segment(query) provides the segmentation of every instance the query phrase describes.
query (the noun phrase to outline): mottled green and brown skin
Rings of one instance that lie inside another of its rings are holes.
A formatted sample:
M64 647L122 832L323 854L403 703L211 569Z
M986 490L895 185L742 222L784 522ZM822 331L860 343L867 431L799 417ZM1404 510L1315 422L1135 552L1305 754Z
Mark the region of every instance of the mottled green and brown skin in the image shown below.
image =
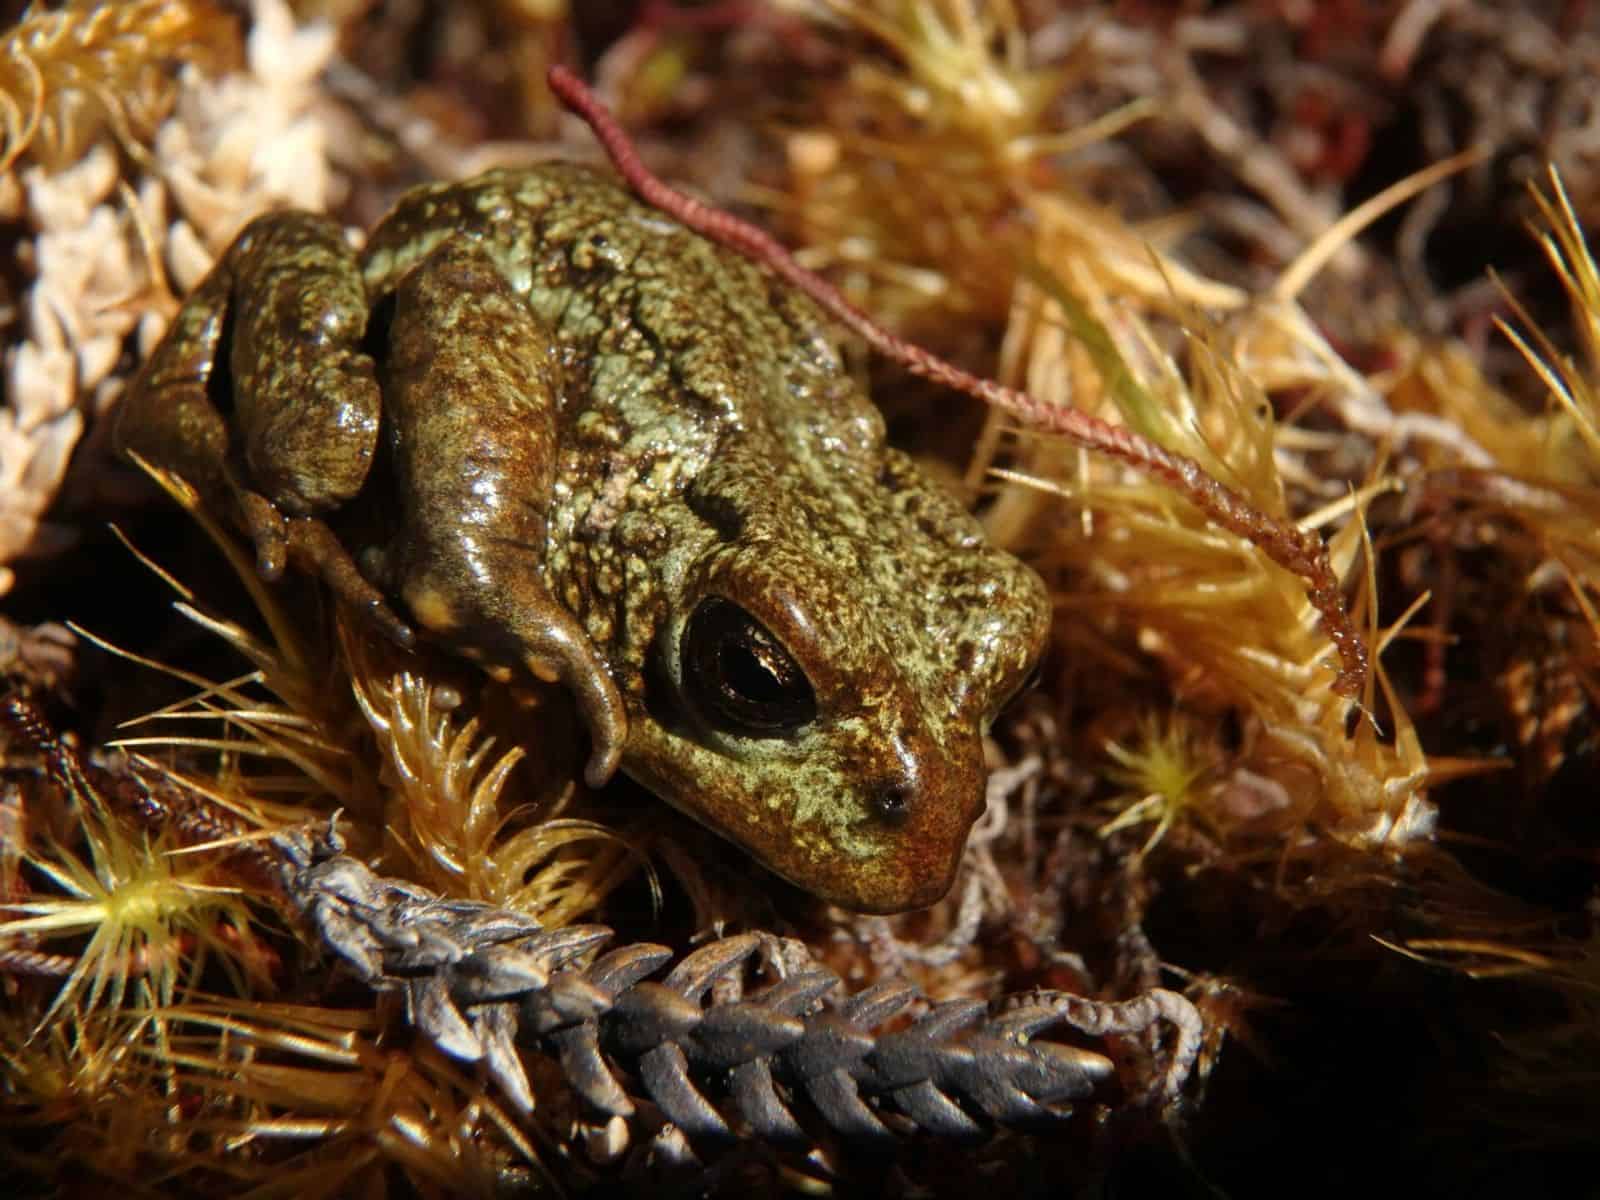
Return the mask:
M252 223L188 302L127 399L117 430L120 445L184 475L246 526L270 575L289 557L307 562L403 640L410 634L385 601L397 595L420 626L492 668L525 668L574 690L593 738L592 781L621 768L806 890L854 909L889 912L930 904L946 892L985 790L981 731L1034 666L1047 630L1049 604L1036 574L986 543L975 520L885 442L880 416L844 368L819 310L758 268L639 204L602 174L554 164L410 192L357 254L325 218L281 213ZM399 510L398 533L383 547L360 547L361 572L320 519L375 487ZM812 700L769 727L750 728L742 714L801 692ZM381 436L387 440L392 479L368 479ZM718 697L731 688L736 721Z

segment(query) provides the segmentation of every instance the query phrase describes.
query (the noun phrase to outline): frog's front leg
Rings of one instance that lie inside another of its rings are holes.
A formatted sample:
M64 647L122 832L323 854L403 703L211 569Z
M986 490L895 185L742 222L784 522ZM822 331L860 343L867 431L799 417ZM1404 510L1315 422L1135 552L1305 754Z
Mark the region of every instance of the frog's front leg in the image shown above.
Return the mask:
M608 668L576 617L553 596L544 576L546 524L557 464L561 367L551 336L475 241L459 235L444 242L408 274L395 292L387 353L380 356L395 475L402 511L402 530L383 557L385 571L419 623L490 667L524 667L542 679L562 682L576 695L594 744L585 775L596 786L614 773L626 734L626 709Z
M368 311L359 267L336 222L315 214L287 212L259 217L242 232L183 306L121 405L114 434L117 447L177 473L196 487L208 503L227 506L255 543L260 573L270 580L281 575L286 559L293 558L322 576L343 599L367 611L379 626L404 645L413 635L366 579L318 514L337 508L361 490L376 446L380 403L373 365L362 349ZM231 408L234 438L223 410Z

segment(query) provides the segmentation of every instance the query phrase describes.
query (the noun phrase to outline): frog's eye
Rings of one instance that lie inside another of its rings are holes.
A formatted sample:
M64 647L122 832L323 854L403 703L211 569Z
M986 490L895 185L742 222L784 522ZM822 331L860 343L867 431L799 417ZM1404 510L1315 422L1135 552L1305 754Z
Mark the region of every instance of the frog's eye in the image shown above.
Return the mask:
M690 617L681 641L684 687L695 706L727 732L750 737L776 737L791 732L817 717L814 692L805 674L781 643L745 610L719 596L702 600Z

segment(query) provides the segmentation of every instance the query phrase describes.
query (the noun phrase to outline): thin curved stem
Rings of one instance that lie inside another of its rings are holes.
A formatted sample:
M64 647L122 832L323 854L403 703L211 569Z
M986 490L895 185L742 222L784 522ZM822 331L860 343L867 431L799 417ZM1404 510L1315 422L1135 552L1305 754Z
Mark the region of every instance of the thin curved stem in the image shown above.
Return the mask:
M1300 577L1343 664L1333 687L1344 696L1359 696L1368 670L1366 645L1344 607L1340 584L1321 538L1286 521L1271 517L1207 473L1195 460L1170 451L1136 433L1074 409L1048 404L1022 391L971 374L925 349L893 334L851 304L834 286L799 264L781 243L759 228L669 186L650 171L615 118L574 73L560 64L550 67L547 78L552 91L588 124L620 175L644 201L697 232L756 261L813 300L875 350L925 379L967 394L1010 413L1031 428L1061 436L1086 449L1113 457L1175 488L1218 525L1259 547L1271 560Z

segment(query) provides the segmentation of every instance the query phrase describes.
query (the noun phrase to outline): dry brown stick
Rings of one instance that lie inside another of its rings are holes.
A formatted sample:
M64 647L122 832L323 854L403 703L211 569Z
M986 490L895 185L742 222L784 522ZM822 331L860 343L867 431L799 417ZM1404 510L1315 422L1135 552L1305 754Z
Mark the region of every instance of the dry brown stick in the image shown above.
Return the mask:
M1344 608L1340 585L1321 538L1288 522L1271 517L1210 475L1193 459L1172 452L1133 432L1074 409L1044 403L1026 393L971 374L880 326L850 303L830 283L800 265L777 240L759 228L674 189L651 173L614 117L575 74L559 64L551 67L546 78L553 92L588 124L622 177L644 201L697 232L756 261L815 301L875 350L923 378L978 398L1011 414L1032 428L1062 436L1081 447L1113 457L1173 486L1217 524L1260 548L1271 560L1300 577L1342 662L1334 687L1344 696L1358 696L1364 685L1368 668L1366 644Z

